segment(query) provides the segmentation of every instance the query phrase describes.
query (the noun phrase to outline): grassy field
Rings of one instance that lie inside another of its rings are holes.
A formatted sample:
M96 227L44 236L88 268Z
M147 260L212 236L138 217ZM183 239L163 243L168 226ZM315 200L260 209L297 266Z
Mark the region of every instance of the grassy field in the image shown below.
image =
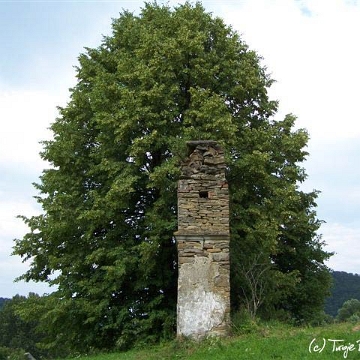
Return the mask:
M292 360L299 359L360 359L360 326L349 323L335 324L320 327L297 328L283 325L262 325L249 330L249 333L235 336L224 339L208 339L198 343L190 341L174 341L143 349L135 349L128 352L104 354L94 356L78 357L77 360L163 360L167 359L212 360L227 360L254 359L258 360L283 359Z

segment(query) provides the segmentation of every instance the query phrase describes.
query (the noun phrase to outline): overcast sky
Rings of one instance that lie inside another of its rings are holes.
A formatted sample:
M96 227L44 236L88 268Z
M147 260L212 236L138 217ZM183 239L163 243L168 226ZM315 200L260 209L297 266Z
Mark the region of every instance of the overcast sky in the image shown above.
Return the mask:
M334 270L360 273L360 169L359 165L360 135L359 107L360 61L360 1L354 0L217 0L202 2L206 9L224 20L242 35L247 44L264 58L263 63L276 81L270 92L271 97L280 101L278 118L282 119L287 112L298 116L297 126L308 129L311 138L308 149L310 155L304 165L309 176L303 189L307 191L316 189L321 191L318 201L317 216L327 222L320 228L328 251L336 252L327 265ZM70 1L0 0L0 230L0 297L11 297L17 294L27 295L31 291L43 294L52 290L41 284L12 281L28 269L19 257L10 256L14 238L21 238L27 231L27 227L15 216L19 214L30 216L38 214L41 210L33 197L36 193L32 185L38 178L46 164L41 162L39 141L52 138L48 128L57 116L56 106L66 106L69 94L68 89L75 85L75 70L78 55L84 51L84 47L98 47L104 35L111 34L111 19L116 18L124 8L137 13L143 5L143 1ZM184 3L179 1L168 1L170 5Z

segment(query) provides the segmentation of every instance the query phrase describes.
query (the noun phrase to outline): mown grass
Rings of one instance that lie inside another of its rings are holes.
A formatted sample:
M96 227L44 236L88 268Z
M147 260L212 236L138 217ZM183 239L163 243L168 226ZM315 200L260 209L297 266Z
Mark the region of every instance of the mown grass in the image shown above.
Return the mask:
M328 325L321 327L293 327L281 324L261 325L249 331L249 333L222 339L211 338L198 343L187 340L181 341L177 340L144 349L136 349L126 352L102 354L77 358L77 360L166 360L173 359L206 360L210 359L221 360L263 359L261 360L280 359L292 360L303 359L360 359L360 331L356 329L355 325L350 323Z

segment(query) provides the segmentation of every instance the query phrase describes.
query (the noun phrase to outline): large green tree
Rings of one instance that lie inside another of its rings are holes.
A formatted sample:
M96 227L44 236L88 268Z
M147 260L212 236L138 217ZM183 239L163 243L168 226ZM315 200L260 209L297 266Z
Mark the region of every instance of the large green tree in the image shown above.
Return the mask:
M60 115L52 125L54 139L44 142L42 157L53 165L43 172L40 183L35 185L39 192L37 199L44 211L42 215L24 219L31 231L15 243L14 253L31 262L29 270L21 277L26 280L44 281L57 286L50 298L57 306L47 314L57 342L69 342L79 350L95 347L124 347L137 339L154 340L173 332L176 312L177 254L173 234L177 225L177 201L176 192L180 161L187 140L212 139L222 144L226 152L231 200L232 299L234 308L241 306L253 290L244 277L258 263L261 268L261 301L258 306L265 312L281 309L296 317L309 317L321 307L329 284L328 270L323 262L331 255L322 250L322 241L316 234L320 224L314 211L317 192L303 193L298 186L307 177L301 165L306 156L307 133L303 130L294 130L295 117L289 115L281 121L272 120L277 111L277 102L269 100L267 91L273 82L262 65L259 56L247 46L235 32L220 19L206 12L201 4L184 4L173 9L155 4L146 4L138 16L125 11L113 23L113 33L96 49L88 49L80 56L77 71L78 82L71 91L71 98L67 106L59 109Z

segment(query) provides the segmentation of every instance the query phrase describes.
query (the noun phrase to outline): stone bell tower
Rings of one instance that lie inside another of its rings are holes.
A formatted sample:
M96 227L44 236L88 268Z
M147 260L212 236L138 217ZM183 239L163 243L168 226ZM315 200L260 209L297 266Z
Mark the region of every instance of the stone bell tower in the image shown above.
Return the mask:
M178 231L174 234L177 242L179 271L178 284L177 323L177 336L185 336L198 339L208 336L222 336L228 333L230 317L230 298L229 225L229 199L228 186L225 176L225 169L224 152L216 141L188 141L188 156L181 166L181 177L178 183Z

